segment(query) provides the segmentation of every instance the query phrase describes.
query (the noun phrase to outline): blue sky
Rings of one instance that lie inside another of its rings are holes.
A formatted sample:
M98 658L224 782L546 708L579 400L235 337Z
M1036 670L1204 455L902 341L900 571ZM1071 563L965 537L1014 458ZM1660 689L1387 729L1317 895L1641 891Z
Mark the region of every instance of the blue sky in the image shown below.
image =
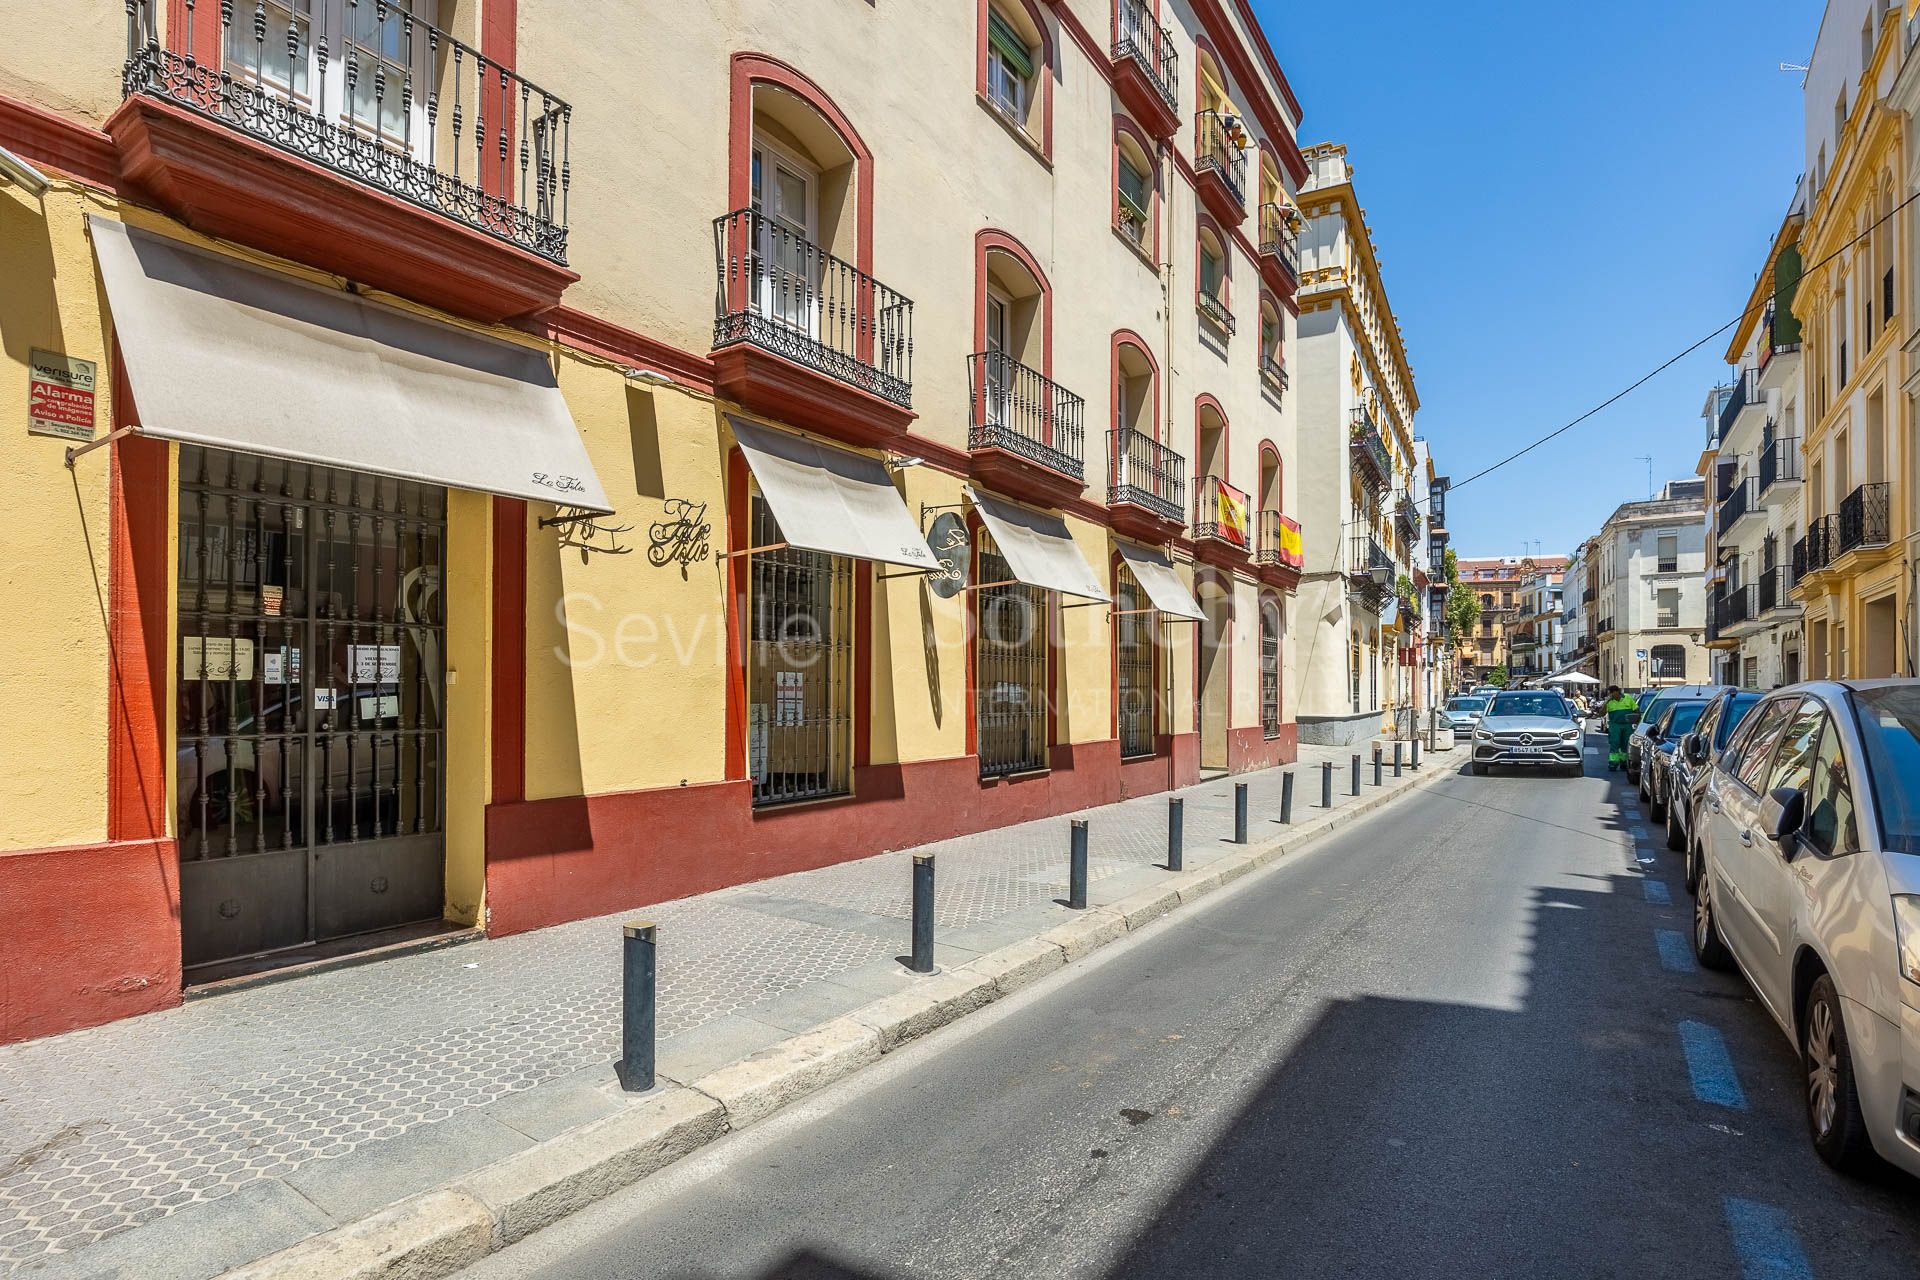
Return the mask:
M1807 62L1823 8L1817 0L1621 0L1606 6L1412 0L1307 4L1252 0L1305 112L1300 142L1344 141L1380 253L1389 301L1400 319L1422 404L1416 429L1432 442L1438 467L1458 481L1589 409L1740 312L1803 167L1801 77L1777 65ZM1448 509L1453 545L1463 556L1571 551L1619 502L1646 496L1648 454L1656 480L1692 476L1703 441L1699 410L1709 388L1725 376L1725 336L1617 405L1518 462L1456 492Z

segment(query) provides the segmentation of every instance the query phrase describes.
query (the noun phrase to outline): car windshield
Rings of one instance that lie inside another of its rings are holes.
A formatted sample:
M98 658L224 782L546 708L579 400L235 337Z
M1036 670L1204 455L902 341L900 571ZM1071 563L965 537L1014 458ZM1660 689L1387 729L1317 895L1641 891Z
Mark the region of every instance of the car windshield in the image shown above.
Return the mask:
M1757 693L1741 693L1733 696L1719 723L1716 736L1716 745L1723 748L1730 739L1731 734L1751 709L1759 703L1764 695Z
M1486 711L1490 717L1533 716L1560 718L1569 718L1569 713L1563 699L1557 694L1538 692L1504 693L1495 697Z
M1467 713L1477 713L1483 711L1487 705L1488 701L1487 697L1455 697L1449 701L1447 708L1448 712Z
M1854 697L1867 754L1868 765L1884 838L1884 847L1892 851L1920 855L1920 685L1903 684L1855 692Z

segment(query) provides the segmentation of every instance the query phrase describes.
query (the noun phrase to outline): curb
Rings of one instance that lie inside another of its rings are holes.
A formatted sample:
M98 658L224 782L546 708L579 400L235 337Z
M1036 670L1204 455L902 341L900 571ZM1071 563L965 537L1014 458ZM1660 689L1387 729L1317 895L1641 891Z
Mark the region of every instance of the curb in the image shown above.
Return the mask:
M1031 939L1003 947L683 1084L666 1082L618 1112L536 1145L435 1190L422 1193L224 1273L220 1280L439 1280L658 1171L731 1131L741 1130L871 1064L880 1057L998 1000L1397 799L1455 774L1440 761L1439 766L1407 783L1286 828L1285 835L1220 858L1114 903L1091 908Z

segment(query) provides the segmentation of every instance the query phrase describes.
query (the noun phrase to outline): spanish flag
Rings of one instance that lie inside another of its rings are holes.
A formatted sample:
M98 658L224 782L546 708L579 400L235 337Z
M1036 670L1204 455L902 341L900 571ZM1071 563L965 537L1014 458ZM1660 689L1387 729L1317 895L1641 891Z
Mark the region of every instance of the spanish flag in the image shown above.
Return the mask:
M1304 566L1304 547L1300 525L1296 520L1283 516L1279 518L1279 549L1284 563L1295 568Z
M1245 492L1221 481L1216 484L1216 522L1222 538L1244 549L1248 544L1248 514L1249 498Z

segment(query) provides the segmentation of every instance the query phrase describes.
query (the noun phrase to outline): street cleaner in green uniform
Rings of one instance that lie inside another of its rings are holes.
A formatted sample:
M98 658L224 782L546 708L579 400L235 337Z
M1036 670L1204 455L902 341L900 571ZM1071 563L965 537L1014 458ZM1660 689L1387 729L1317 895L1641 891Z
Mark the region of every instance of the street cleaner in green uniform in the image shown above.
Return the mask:
M1609 749L1608 772L1616 772L1624 769L1628 754L1628 746L1639 712L1638 704L1632 696L1626 694L1617 686L1610 686L1607 691L1607 698L1603 708L1607 728Z

